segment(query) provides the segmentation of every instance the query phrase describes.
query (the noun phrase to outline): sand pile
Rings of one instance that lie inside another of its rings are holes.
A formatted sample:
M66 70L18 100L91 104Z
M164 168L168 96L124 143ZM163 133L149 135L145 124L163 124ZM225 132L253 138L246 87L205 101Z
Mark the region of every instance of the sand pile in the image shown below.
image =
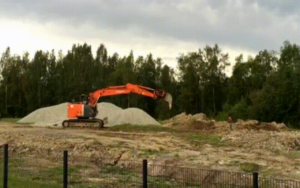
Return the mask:
M181 125L190 123L192 121L209 121L209 120L205 114L201 113L196 114L192 115L191 114L187 114L184 112L182 113L177 115L165 121L165 123L170 124L179 124Z
M105 102L101 102L103 103L98 103L98 113L97 118L103 119L107 118L108 122L105 125L105 127L109 127L117 125L127 124L138 125L160 125L155 119L142 110L137 108L133 108L123 109L113 104ZM60 126L63 121L67 119L67 103L63 103L61 104L52 106L39 109L31 113L19 121L19 123L31 123L36 126L52 126L56 124Z

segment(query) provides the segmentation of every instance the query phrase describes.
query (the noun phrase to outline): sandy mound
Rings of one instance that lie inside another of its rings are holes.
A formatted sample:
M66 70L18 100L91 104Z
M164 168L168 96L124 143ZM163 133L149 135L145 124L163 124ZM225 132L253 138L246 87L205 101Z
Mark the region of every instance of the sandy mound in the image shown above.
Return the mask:
M203 121L207 121L209 120L205 114L201 113L195 114L196 115L187 114L184 112L182 113L177 115L165 121L165 123L170 124L186 124L192 121L196 121L200 120Z
M181 113L165 121L164 124L167 126L184 128L188 128L200 130L210 130L215 128L214 121L210 120L209 119L205 114L201 113L196 114L192 115L191 114Z
M210 120L205 114L201 113L196 114L192 115L191 114L187 114L183 112L183 113L177 115L163 122L165 126L172 127L177 127L181 129L185 129L206 130L214 130L218 132L226 132L225 135L229 129L229 123L226 121L221 121L215 122L214 120ZM279 132L287 128L287 127L284 123L268 122L260 122L256 120L249 120L243 121L245 120L238 119L237 122L233 123L232 128L233 126L233 130L256 130L275 131Z
M237 121L233 126L233 128L237 130L245 129L252 130L259 130L274 131L278 131L278 132L282 130L287 128L285 124L284 123L280 123L272 122L271 123L267 122L260 122L256 120L248 120L246 121L241 120Z
M197 120L196 120L192 121L188 124L188 127L190 127L194 129L201 130L211 130L216 128L215 125L214 121Z
M105 127L109 127L117 125L127 124L138 125L160 125L157 121L145 112L142 110L137 108L133 108L123 109L113 104L105 102L101 102L103 103L98 103L98 113L97 118L103 119L107 118L108 122L105 125ZM63 120L67 119L67 103L63 103L58 105L47 107L36 110L17 122L20 123L32 123L36 126L52 126L56 124L60 126Z

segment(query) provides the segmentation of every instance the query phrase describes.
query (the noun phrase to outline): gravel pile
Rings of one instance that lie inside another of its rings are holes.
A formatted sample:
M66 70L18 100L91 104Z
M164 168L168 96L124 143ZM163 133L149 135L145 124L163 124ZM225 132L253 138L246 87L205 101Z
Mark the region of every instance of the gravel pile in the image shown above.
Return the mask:
M149 115L142 110L137 108L128 108L124 110L121 110L117 115L110 119L114 120L111 122L113 126L114 125L120 125L124 124L139 125L160 125L158 122ZM108 120L109 122L109 117Z
M17 122L20 123L31 123L36 126L51 126L55 124L60 124L64 121L62 120L68 119L67 116L67 103L63 103L61 104L48 107L41 108L34 111Z
M137 108L133 108L123 109L113 104L105 102L98 103L98 113L97 118L103 119L107 117L108 122L105 125L105 127L109 127L117 125L127 124L136 125L160 125L155 119L142 110ZM60 126L63 121L67 119L67 103L63 103L56 105L52 106L38 109L28 115L22 119L17 122L20 123L31 123L36 126L51 126L55 124Z

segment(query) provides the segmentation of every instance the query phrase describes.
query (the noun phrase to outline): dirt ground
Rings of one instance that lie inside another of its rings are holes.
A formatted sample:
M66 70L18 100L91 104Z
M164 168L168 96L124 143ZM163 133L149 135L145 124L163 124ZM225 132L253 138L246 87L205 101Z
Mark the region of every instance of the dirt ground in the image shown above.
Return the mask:
M254 170L258 170L261 176L294 179L300 179L300 151L298 151L298 141L300 137L300 131L284 130L277 131L271 130L238 129L235 125L233 131L229 131L229 125L225 122L214 123L215 129L202 130L194 129L188 131L176 124L165 126L167 129L143 131L133 130L129 131L123 130L110 130L109 128L100 130L74 129L51 128L41 127L33 127L26 125L4 122L0 122L0 144L9 143L10 155L15 156L34 156L42 160L48 157L62 159L63 150L68 150L70 155L74 158L79 158L98 159L105 158L112 164L127 160L139 160L147 158L150 164L169 165L173 167L179 166L225 170L239 172L250 172Z

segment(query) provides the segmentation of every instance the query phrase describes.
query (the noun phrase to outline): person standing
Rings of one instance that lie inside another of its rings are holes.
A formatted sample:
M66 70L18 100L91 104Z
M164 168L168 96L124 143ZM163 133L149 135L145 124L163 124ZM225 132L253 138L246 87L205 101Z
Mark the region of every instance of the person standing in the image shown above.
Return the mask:
M231 132L233 129L232 128L232 124L233 120L231 114L228 115L228 121Z

